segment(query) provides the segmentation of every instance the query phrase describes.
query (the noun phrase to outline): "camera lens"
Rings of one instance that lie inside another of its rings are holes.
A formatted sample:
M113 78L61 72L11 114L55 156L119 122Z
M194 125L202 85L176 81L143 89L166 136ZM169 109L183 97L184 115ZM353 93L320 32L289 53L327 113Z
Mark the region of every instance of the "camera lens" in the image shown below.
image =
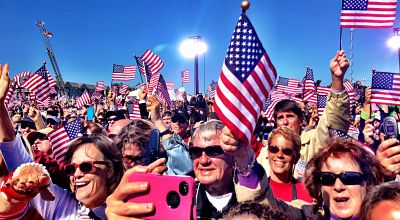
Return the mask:
M175 209L176 208L180 205L180 197L178 193L174 191L172 191L167 194L167 198L166 198L168 206L171 208Z
M181 195L185 196L187 195L189 191L189 187L187 183L183 181L183 182L180 183L179 187L179 191Z

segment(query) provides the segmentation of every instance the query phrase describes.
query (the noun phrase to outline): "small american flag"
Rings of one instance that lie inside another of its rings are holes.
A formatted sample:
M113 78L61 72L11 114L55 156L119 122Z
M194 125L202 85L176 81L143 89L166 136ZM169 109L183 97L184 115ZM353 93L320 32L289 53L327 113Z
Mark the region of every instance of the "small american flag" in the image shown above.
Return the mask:
M54 155L54 158L60 163L64 162L66 152L69 147L69 145L72 141L78 137L78 134L82 133L82 130L81 121L78 119L74 121L66 124L66 125L54 130L50 133L48 135L53 151Z
M240 139L246 143L250 143L251 138L262 107L275 81L277 75L274 67L260 41L253 26L248 18L243 12L235 27L223 64L215 96L215 110L218 116L225 125Z
M147 49L141 57L141 58L145 63L151 72L152 74L159 73L162 68L163 68L164 64L160 57L151 51L152 50Z
M38 107L43 108L49 108L51 105L51 98L49 97L47 97L45 101L44 99L43 101L38 99L37 102Z
M304 91L303 98L303 102L306 102L313 103L317 104L317 96L316 91L308 90L309 91Z
M306 74L304 78L303 77L304 90L307 91L315 91L315 87L313 74L313 70L311 68L307 67Z
M372 76L371 103L380 104L396 105L400 105L400 73L378 72L373 71Z
M317 94L320 95L328 95L330 93L331 89L331 88L324 86L318 86L317 89Z
M6 96L5 100L5 104L8 105L14 93L14 91L16 87L16 83L14 82L12 83L10 83Z
M327 95L318 95L317 99L318 115L320 117L321 117L325 109L327 100Z
M104 81L98 81L96 84L96 86L95 91L96 91L100 92L105 90L105 86Z
M329 133L332 138L340 138L344 140L352 142L358 145L368 152L372 154L373 155L375 155L375 153L373 149L369 146L363 143L362 142L355 139L348 135L346 131L343 131L335 129L329 128Z
M292 95L300 94L302 93L302 89L303 88L299 87L299 80L295 79L288 78L279 76L277 83L277 91L278 91Z
M102 98L103 94L97 91L96 91L91 95L91 99L92 101L99 100Z
M149 82L152 74L145 62L142 59L142 58L135 56L135 57L137 64L140 74L145 75L147 83Z
M28 90L31 94L35 96L37 100L45 101L50 95L50 87L51 87L49 83L48 72L46 69L45 65L44 65L38 69L35 73L30 75L30 77L20 86Z
M141 119L140 111L139 106L138 104L131 101L130 100L127 104L127 107L128 117L130 120L137 119Z
M113 64L113 69L112 80L123 81L127 81L134 80L136 71L136 66L134 65L129 66L119 65Z
M161 73L160 75L158 84L157 89L160 92L156 94L156 98L157 97L159 101L164 100L167 104L170 107L172 104L168 91L165 81Z
M122 84L119 90L119 94L125 95L127 92L129 88L129 86L125 84Z
M167 89L170 90L174 90L174 82L166 82Z
M274 111L276 105L279 101L289 99L289 96L286 94L276 91L272 91L268 98L263 107L263 111L265 112L265 117L270 121L274 120L273 119L273 115Z
M343 28L389 28L393 26L393 23L396 17L396 8L397 0L343 0L342 4L342 8L340 20L340 26Z
M154 90L155 91L157 88L157 84L158 86L159 79L161 75L160 73L155 73L154 75L153 73L150 79L150 81L148 85L148 93L152 94Z
M13 81L15 82L18 87L21 87L21 85L28 77L29 79L29 77L31 73L31 71L28 71L20 73L13 77Z
M82 94L76 101L76 107L79 108L83 107L85 105L90 103L91 99L89 94L86 89Z
M182 83L189 83L189 70L185 70L181 71L181 79Z
M209 94L211 98L214 98L217 85L217 82L212 81L209 86L208 89Z
M350 110L354 107L355 101L355 94L353 84L349 81L347 81L343 83L344 86L349 96L350 102Z

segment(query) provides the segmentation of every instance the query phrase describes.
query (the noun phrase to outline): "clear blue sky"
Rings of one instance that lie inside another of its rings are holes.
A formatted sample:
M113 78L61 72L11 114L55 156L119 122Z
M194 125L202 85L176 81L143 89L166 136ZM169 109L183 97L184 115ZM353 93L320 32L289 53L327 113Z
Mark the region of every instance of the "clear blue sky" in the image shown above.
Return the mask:
M200 35L209 47L205 57L205 80L206 86L213 80L218 80L219 75L231 35L241 11L240 4L241 0L129 0L122 1L90 0L21 0L17 1L3 0L0 3L0 63L9 63L11 76L26 70L36 71L42 64L43 60L47 60L47 67L53 75L53 70L47 56L43 42L35 21L39 19L44 21L46 29L54 34L51 41L60 70L65 81L69 81L94 84L97 80L105 80L108 85L111 80L112 64L136 64L132 54L140 55L147 49L151 49L161 57L165 64L162 73L167 81L174 81L176 86L180 84L180 71L187 68L191 73L191 83L185 86L189 92L193 91L194 60L183 58L179 51L179 44L189 36ZM329 61L339 48L339 23L341 0L309 0L297 1L253 0L247 14L254 26L279 75L292 78L302 79L308 66L313 67L315 79L321 79L323 85L330 84ZM393 29L356 29L354 33L353 50L353 81L365 78L370 80L372 67L383 71L399 72L397 51L387 47L387 41L393 34ZM350 57L350 29L343 29L343 47ZM203 90L203 58L200 57L200 89ZM135 80L129 84L136 84L140 79L137 75ZM399 26L400 22L396 19L395 26Z

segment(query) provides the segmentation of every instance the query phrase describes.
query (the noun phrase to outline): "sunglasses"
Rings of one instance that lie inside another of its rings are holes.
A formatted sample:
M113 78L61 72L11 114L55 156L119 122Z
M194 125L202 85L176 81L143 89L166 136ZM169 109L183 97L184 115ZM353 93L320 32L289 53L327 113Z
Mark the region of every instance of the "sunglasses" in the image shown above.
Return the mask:
M77 168L79 168L82 173L86 174L90 173L94 173L94 164L100 164L109 166L109 162L107 161L88 161L78 164L72 164L74 163L69 164L64 167L66 175L71 176L73 176L74 175Z
M269 146L268 149L269 152L275 154L276 154L280 151L282 151L283 154L287 156L291 156L293 154L294 150L290 148L285 148L281 149L275 146Z
M202 156L203 152L209 157L215 157L225 153L221 146L217 145L211 145L213 146L208 146L204 148L200 147L193 147L189 148L189 152L190 156L194 159L199 158Z
M130 161L128 162L133 162L135 164L142 164L144 161L145 158L147 158L142 155L136 156L129 155L125 155L124 157L123 155L123 161L128 160Z
M335 184L337 178L339 178L341 182L345 185L361 185L365 178L363 174L359 172L343 172L339 174L335 174L330 172L321 172L319 175L319 181L321 185L326 186L331 186Z

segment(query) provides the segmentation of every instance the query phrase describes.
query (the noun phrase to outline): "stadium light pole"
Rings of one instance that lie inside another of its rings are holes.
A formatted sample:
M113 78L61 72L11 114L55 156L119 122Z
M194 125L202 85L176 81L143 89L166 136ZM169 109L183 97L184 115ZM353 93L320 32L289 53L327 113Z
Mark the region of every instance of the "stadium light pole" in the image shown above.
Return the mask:
M204 41L201 40L201 36L192 36L187 39L181 43L180 47L180 51L183 56L189 58L193 58L194 56L194 74L195 78L194 81L195 87L195 91L194 89L195 94L199 93L199 89L198 68L198 56L206 52L207 50L207 46Z
M399 70L399 74L400 72L400 28L394 28L394 35L390 40L389 38L388 44L391 48L396 49L397 49L398 54Z

